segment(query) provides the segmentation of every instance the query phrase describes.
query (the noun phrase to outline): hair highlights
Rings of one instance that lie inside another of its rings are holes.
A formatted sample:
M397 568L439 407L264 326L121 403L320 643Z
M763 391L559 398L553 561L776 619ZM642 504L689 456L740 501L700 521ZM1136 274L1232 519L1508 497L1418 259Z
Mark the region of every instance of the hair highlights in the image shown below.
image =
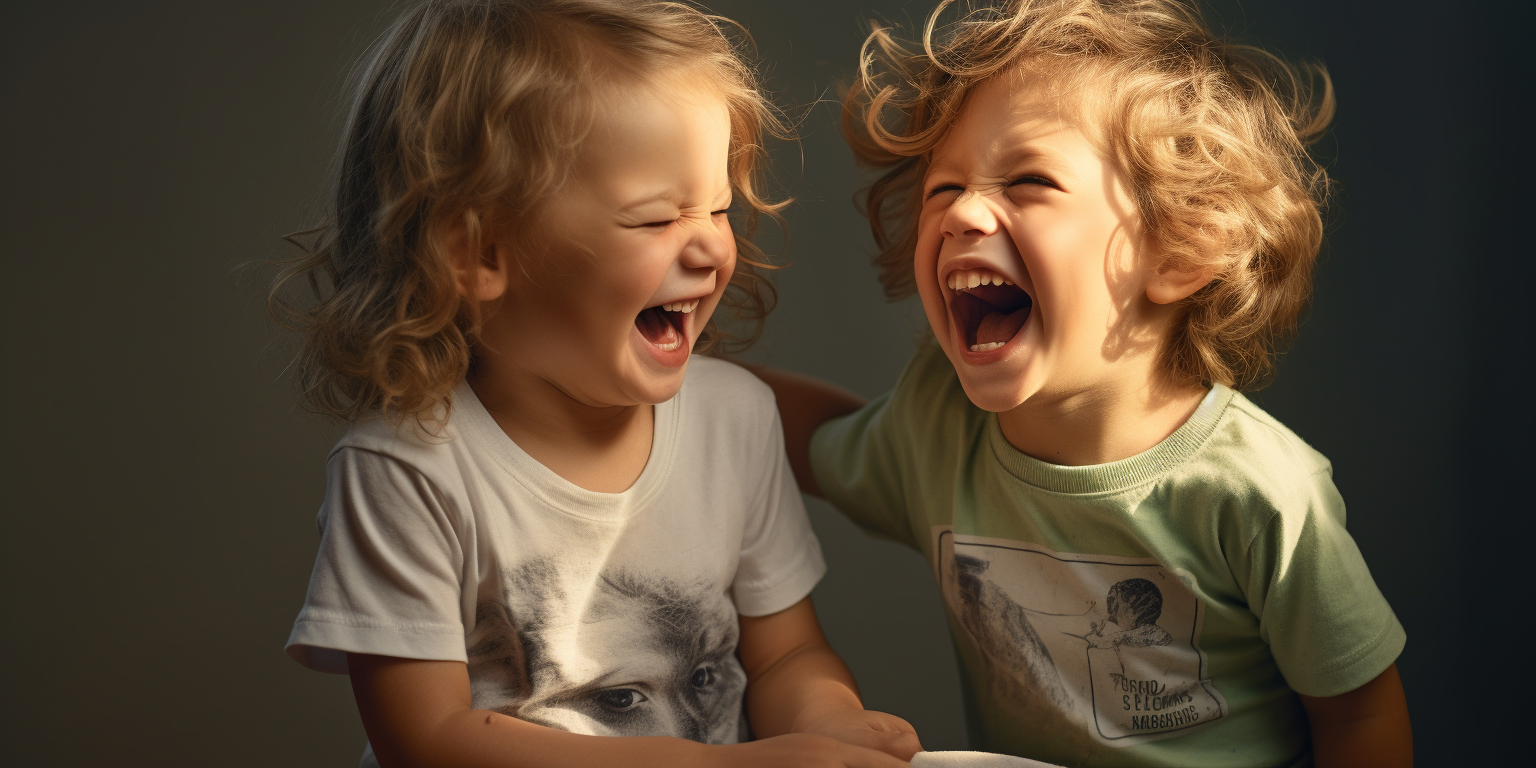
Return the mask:
M1082 106L1097 124L1091 132L1130 179L1141 216L1163 255L1162 269L1211 269L1216 279L1179 304L1173 331L1162 352L1164 369L1173 380L1221 382L1242 390L1261 386L1272 375L1276 350L1290 337L1311 291L1313 265L1323 237L1319 209L1327 192L1327 175L1306 150L1332 119L1332 85L1321 66L1295 68L1265 51L1217 39L1194 7L1178 0L1009 0L991 5L944 0L928 19L919 44L904 43L877 25L861 52L859 77L844 100L844 131L859 160L884 172L866 192L865 206L880 252L875 260L887 295L897 299L915 292L912 262L927 156L942 140L971 88L990 77L1023 70L1042 72L1058 79L1060 93L1092 94ZM941 24L941 14L959 5L957 20Z
M775 218L785 203L770 201L762 192L766 166L765 135L787 137L788 127L762 93L755 73L742 59L745 36L728 21L680 3L613 0L430 0L404 13L363 60L325 223L292 239L307 251L277 277L268 304L282 323L305 333L298 367L304 401L314 411L350 420L377 413L430 418L470 367L479 320L477 306L461 297L442 240L453 227L466 226L473 245L487 223L520 225L539 202L561 187L603 98L618 88L685 73L707 85L728 107L731 136L728 175L744 214L736 230L738 265L723 304L756 326L743 340L726 337L712 322L699 337L700 352L718 343L748 345L775 302L773 289L760 272L770 265L751 239L760 214ZM283 286L302 276L316 298L304 307L283 298Z

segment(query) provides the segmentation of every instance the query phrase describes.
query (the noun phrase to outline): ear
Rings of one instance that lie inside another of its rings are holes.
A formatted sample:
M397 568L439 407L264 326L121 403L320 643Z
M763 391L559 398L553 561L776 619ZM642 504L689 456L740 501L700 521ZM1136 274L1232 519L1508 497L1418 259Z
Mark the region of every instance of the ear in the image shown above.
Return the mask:
M1191 271L1181 271L1173 269L1166 269L1149 274L1146 290L1147 298L1157 304L1171 304L1186 298L1208 284L1214 277L1214 267L1207 266Z
M505 293L509 285L511 261L510 249L496 238L491 228L486 227L476 212L468 211L453 225L444 241L459 294L472 301L479 302L494 301Z

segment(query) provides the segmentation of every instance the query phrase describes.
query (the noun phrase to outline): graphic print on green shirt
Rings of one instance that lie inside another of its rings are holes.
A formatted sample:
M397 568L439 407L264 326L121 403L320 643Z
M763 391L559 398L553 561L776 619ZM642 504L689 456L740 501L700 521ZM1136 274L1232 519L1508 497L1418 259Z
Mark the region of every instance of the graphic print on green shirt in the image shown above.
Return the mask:
M1093 722L1095 735L1106 744L1143 742L1210 723L1226 714L1226 702L1205 674L1205 659L1198 646L1202 615L1201 604L1183 583L1154 559L1061 554L1029 543L955 534L949 526L933 527L940 590L980 652L988 658L999 700L1013 704L1023 718L1039 718L1051 710L1075 713Z

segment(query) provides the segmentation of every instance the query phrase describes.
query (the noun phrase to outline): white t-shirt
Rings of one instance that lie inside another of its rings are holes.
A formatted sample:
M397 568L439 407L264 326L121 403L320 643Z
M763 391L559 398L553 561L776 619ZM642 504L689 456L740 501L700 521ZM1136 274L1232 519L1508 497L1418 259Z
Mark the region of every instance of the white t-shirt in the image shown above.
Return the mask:
M533 459L507 437L464 382L453 391L451 419L438 438L426 437L408 421L399 428L377 419L357 423L329 454L327 494L319 515L322 540L306 600L288 642L287 653L313 670L346 673L346 652L468 662L474 706L572 732L617 735L672 735L713 744L747 739L742 703L746 677L735 655L739 615L760 616L786 609L806 596L826 570L787 462L772 391L738 366L695 355L677 396L655 407L653 444L647 465L631 489L604 494L576 487Z

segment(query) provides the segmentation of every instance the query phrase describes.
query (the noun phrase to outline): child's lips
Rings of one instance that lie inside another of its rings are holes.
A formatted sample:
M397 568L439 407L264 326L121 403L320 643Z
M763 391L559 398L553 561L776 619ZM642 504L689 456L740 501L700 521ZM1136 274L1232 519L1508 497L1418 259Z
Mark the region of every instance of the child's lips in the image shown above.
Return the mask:
M635 324L636 334L651 357L666 366L675 367L685 363L691 350L694 337L695 313L710 294L697 295L665 300L643 310L636 315Z
M635 325L641 337L650 345L663 352L672 352L687 342L689 336L691 313L697 308L697 300L689 302L672 302L648 308L637 315Z
M1023 261L1011 238L1003 231L988 236L971 239L947 239L941 244L939 280L955 333L955 344L965 358L979 363L1001 358L1005 347L1020 334L1032 312L1034 302L1029 290L1028 274L1023 269Z
M992 270L970 268L951 271L946 280L948 285L947 304L956 334L956 345L968 353L983 354L1000 350L1016 337L1027 322L1033 308L1033 298L1010 279Z

